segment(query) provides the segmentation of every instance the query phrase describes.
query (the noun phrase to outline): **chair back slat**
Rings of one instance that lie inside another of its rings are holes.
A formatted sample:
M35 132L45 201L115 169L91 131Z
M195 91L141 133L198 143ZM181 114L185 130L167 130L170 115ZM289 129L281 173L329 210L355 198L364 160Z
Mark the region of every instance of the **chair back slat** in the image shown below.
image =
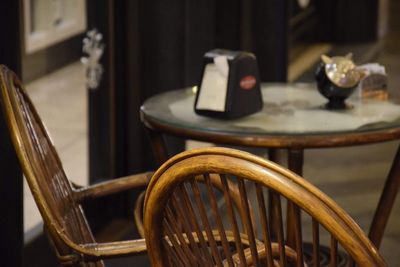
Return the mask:
M168 238L168 241L172 244L167 244L171 246L172 246L178 256L180 260L182 260L185 266L191 266L191 256L193 256L189 253L186 253L188 250L185 251L186 247L185 248L186 242L179 241L180 234L176 235L175 233L180 233L180 231L173 230L175 226L176 228L176 221L173 216L172 218L170 213L168 208L166 211L166 219L164 222L164 227L165 233Z
M293 224L295 243L296 252L297 256L296 265L298 267L302 267L304 263L303 252L303 242L302 231L301 216L301 212L300 208L296 205L294 203L293 208Z
M244 180L240 178L238 178L238 185L240 193L242 197L242 208L244 212L242 219L245 226L245 233L247 234L249 241L249 245L252 258L252 262L255 266L259 266L260 265L257 252L257 246L255 242L256 238L255 237L254 231L251 222L251 218L250 211L246 189L244 182Z
M193 228L194 233L196 236L198 241L195 247L199 247L194 249L199 249L200 256L203 260L203 264L206 266L214 266L209 264L213 261L211 256L208 252L208 246L201 230L200 231L201 228L198 222L196 214L195 214L192 201L191 201L186 188L183 184L178 187L179 195L181 196L182 202L185 206L184 210L188 212L184 215L182 211L182 216L186 217L190 220L190 224Z
M278 193L274 192L270 192L271 198L272 218L273 229L277 231L278 232L274 233L277 239L279 255L279 259L282 266L286 266L286 253L284 231L284 225L282 213L282 206L280 197Z
M222 221L217 202L217 198L210 180L210 176L208 174L204 174L204 179L209 199L213 218L220 237L220 241L222 244L223 253L225 254L227 260L228 266L232 266L233 267L234 265L230 251L229 245L227 239L224 229Z
M243 250L243 245L240 238L240 232L238 226L238 221L235 215L235 212L232 199L230 187L229 188L226 176L227 175L221 175L221 181L223 186L223 190L224 198L227 208L227 215L232 228L233 235L235 240L235 244L236 250L238 253L238 258L241 265L244 265L246 261L245 256Z
M312 245L313 252L313 256L312 260L313 266L318 267L320 266L320 244L319 229L319 225L318 221L314 218L312 218L312 240L313 247Z
M342 258L353 257L359 266L386 266L376 249L350 217L324 194L300 177L272 163L246 153L229 149L209 148L184 153L176 156L162 166L153 177L149 185L145 200L144 219L146 241L149 249L149 255L153 266L167 266L169 262L176 265L199 266L320 266L321 256L320 245L325 245L330 253L327 262L331 266L343 266ZM286 229L287 224L292 226L293 239L288 241ZM288 217L285 212L288 205L292 205L294 214ZM311 242L311 246L306 246L304 242Z
M278 229L276 227L274 216L274 196L275 192L273 190L269 189L267 189L268 191L268 202L267 200L268 205L268 209L269 225L270 232L272 241L275 241L277 238Z
M333 236L331 236L330 256L330 265L331 267L335 267L338 266L338 243L335 237Z
M211 250L213 258L213 260L218 266L222 266L222 260L219 253L218 252L218 246L215 240L213 233L213 229L208 219L206 208L203 201L202 200L201 196L201 192L197 183L193 178L191 181L190 179L190 184L194 197L198 212L200 216L202 225L204 230L205 230L206 236L207 241Z
M171 199L177 216L182 219L182 231L184 235L183 240L185 243L185 236L188 240L189 248L196 258L203 262L203 254L200 252L199 243L196 242L194 235L196 235L195 228L193 228L193 221L189 221L190 219L186 212L187 211L189 210L185 204L185 199L181 198L178 199L178 195L178 194L174 194L174 195ZM185 205L185 209L183 209L181 205ZM181 194L180 193L179 196L181 196Z
M171 204L167 209L166 211L166 215L169 220L167 227L169 227L169 235L173 235L171 238L177 242L182 249L181 252L184 254L191 265L189 266L194 266L196 261L197 261L196 256L193 252L193 251L189 246L189 242L186 241L184 233L184 225L181 224L181 221L177 221L176 218L180 218L179 215L176 210L177 210L176 205L175 208L172 212L171 208ZM188 228L187 231L189 231Z
M168 258L169 262L169 266L180 266L184 267L189 265L187 264L189 263L185 264L185 260L177 253L176 248L177 250L176 246L171 246L169 242L165 238L163 241L165 244L164 248L165 247L168 254L172 255L172 256Z
M266 266L273 266L272 250L271 245L272 242L270 232L269 224L269 220L267 217L267 211L265 203L264 193L262 188L259 184L255 184L256 190L257 199L257 203L259 208L260 224L264 243L265 255L266 253L265 260Z

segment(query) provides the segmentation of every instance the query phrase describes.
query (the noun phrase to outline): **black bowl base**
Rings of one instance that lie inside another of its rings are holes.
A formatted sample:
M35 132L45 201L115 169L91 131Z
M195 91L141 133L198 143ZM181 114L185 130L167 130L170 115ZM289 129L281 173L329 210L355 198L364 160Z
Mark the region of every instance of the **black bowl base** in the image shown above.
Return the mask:
M325 104L325 108L331 110L339 110L352 108L352 106L351 105L346 103L345 100L346 99L330 99L328 103Z

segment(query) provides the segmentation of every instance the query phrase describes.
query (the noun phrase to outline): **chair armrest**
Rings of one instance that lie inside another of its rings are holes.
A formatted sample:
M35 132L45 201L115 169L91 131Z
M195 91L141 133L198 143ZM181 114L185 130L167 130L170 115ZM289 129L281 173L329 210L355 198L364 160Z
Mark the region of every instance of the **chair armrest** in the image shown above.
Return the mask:
M70 247L77 253L75 258L75 256L66 258L66 262L72 263L74 262L78 262L82 260L86 262L91 262L103 259L143 254L147 253L145 239L138 239L134 240L130 240L110 242L81 244L79 245L75 244Z
M133 189L147 186L153 174L153 171L144 173L133 175L123 177L92 185L86 187L76 188L74 191L74 198L78 203L86 199L92 199L112 194Z
M88 244L80 245L81 249L78 249L78 252L80 252L85 260L101 259L133 255L145 254L147 252L146 243L145 239L138 239L134 240L128 240L111 242L97 243L92 243Z

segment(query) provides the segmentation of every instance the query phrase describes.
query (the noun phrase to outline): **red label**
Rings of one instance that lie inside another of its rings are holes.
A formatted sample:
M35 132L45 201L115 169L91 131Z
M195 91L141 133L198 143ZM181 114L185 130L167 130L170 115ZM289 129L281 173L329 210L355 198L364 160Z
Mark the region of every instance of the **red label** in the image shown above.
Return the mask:
M256 84L256 78L254 76L250 75L243 77L240 81L240 87L245 90L249 90L253 88Z

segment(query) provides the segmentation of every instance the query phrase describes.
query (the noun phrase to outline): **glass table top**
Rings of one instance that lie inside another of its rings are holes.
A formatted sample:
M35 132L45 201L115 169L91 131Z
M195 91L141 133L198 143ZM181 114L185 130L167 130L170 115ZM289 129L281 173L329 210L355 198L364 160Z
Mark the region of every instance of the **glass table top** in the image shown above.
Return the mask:
M327 110L324 105L327 101L317 90L314 84L301 83L297 84L262 84L262 93L264 105L262 110L254 114L239 119L229 120L223 120L197 115L194 111L194 104L195 94L193 88L172 91L157 95L147 100L141 108L145 120L153 120L165 125L178 128L203 132L212 132L228 134L247 135L286 135L301 136L364 132L398 128L400 124L400 105L393 98L388 100L366 99L361 100L356 97L351 97L346 100L349 107L343 110Z

